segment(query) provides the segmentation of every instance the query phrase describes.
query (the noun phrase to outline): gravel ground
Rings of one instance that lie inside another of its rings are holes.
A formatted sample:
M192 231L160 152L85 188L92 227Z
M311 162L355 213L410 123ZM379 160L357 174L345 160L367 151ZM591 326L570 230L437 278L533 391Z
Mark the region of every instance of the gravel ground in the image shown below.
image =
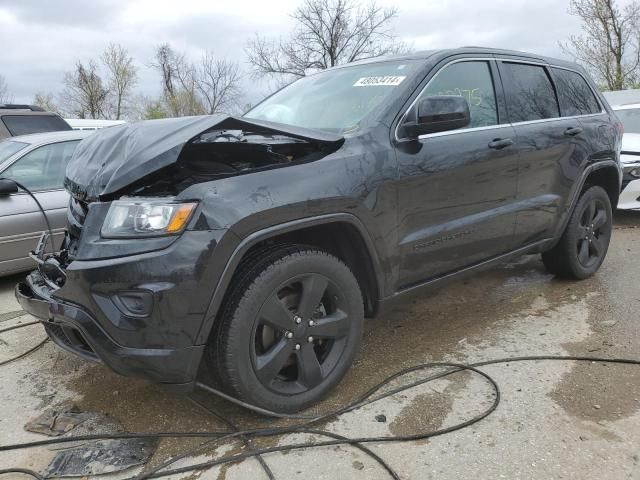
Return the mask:
M453 284L432 295L411 297L388 314L368 323L362 350L352 370L318 410L334 408L357 396L387 375L407 366L434 361L476 362L492 358L527 355L583 355L640 358L640 213L619 214L607 260L596 277L577 283L556 280L544 270L538 256L531 256ZM539 361L483 367L500 385L502 402L494 414L469 428L429 440L404 443L376 444L369 446L406 479L500 479L623 479L640 477L640 367L588 363ZM0 444L43 439L41 435L25 432L24 424L49 406L70 400L84 410L107 414L130 431L207 430L228 428L185 397L175 396L146 381L120 377L101 365L88 364L49 343L31 355L0 368ZM370 405L325 424L325 429L348 436L403 435L449 426L473 416L492 402L491 390L479 377L464 373L444 378ZM378 464L355 448L340 446L264 456L277 478L350 478L383 479L389 476ZM34 346L45 337L42 327L38 325L0 334L0 362ZM0 329L33 320L21 311L11 291L20 276L0 279ZM272 426L281 423L260 417L215 398L198 394L198 398L242 428ZM43 472L56 451L44 448L0 453L0 468L23 466ZM267 478L256 460L172 478L228 479ZM198 444L199 440L162 440L149 464L153 466ZM184 465L243 451L241 444L225 443L176 464ZM285 444L306 439L304 434L259 441L259 445ZM126 478L140 469L99 478Z

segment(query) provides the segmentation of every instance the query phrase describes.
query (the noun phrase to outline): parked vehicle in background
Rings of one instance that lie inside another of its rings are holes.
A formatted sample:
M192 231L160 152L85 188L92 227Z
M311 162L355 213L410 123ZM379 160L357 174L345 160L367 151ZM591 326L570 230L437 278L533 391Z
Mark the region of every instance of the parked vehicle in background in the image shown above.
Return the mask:
M97 130L103 128L112 126L119 125L126 123L124 120L108 120L86 119L64 119L70 125L72 129L77 130Z
M17 136L44 132L59 131L67 131L72 128L58 115L54 113L45 111L39 107L31 105L9 104L0 104L0 140L5 138Z
M8 178L18 182L32 191L47 213L54 234L56 247L60 246L66 220L66 210L69 200L69 195L64 189L63 184L66 166L79 141L87 136L92 132L66 131L44 133L15 137L0 141L0 178ZM33 199L23 191L17 191L11 184L3 183L0 187L0 275L15 273L33 268L33 262L27 254L36 247L37 240L46 226L43 216Z
M475 47L365 60L304 77L272 95L240 118L218 115L144 121L98 131L81 143L68 166L65 184L70 193L68 234L59 255L38 257L42 273L36 270L16 287L16 297L25 310L43 319L48 334L59 346L88 359L102 360L117 372L191 389L198 377L247 402L271 410L290 413L312 405L329 392L347 372L360 346L364 320L402 296L526 253L541 253L545 268L559 276L578 280L594 275L604 260L612 233L612 209L618 202L622 174L620 162L621 125L584 70L574 63L516 52Z
M601 93L612 107L635 104L640 104L640 89L627 89L625 90L605 91Z
M640 210L640 103L614 106L612 108L624 126L624 133L622 143L621 160L624 170L618 209L633 210Z

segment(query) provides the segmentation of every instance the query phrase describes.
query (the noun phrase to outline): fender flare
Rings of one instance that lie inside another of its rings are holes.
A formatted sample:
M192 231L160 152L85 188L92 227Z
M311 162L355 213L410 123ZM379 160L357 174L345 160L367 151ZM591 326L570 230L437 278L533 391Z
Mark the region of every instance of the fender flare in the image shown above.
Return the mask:
M586 183L588 176L595 171L605 168L614 168L617 173L619 187L622 181L622 171L619 163L612 159L607 159L592 164L585 168L575 189L572 193L571 200L562 220L559 224L558 228L554 235L553 240L545 249L553 248L560 239L565 230L571 216L578 202L581 193Z
M294 220L259 230L242 239L228 259L212 295L195 343L197 345L206 343L214 324L219 309L233 277L245 253L253 246L260 242L284 233L290 232L313 226L339 222L348 223L355 227L363 240L365 244L374 272L378 298L382 298L383 294L382 276L382 267L374 244L368 231L360 219L351 213L335 213Z

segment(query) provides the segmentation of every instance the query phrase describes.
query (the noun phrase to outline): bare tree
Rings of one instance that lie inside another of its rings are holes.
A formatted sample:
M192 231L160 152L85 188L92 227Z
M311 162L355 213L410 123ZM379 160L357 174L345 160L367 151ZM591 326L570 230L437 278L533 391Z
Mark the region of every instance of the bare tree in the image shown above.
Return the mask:
M127 50L120 45L110 44L103 53L101 59L108 72L108 87L112 101L113 116L117 119L121 119L125 105L128 100L137 81L137 70L132 59L129 55Z
M171 116L178 116L202 114L205 110L197 97L197 93L196 71L195 67L187 62L184 55L175 51L169 44L163 44L156 49L155 62L151 65L160 72L162 77L162 87L165 104L167 110Z
M70 114L75 115L79 118L90 118L95 119L104 117L107 106L109 91L105 88L104 83L99 73L97 64L91 59L86 66L82 62L78 61L74 72L67 72L64 76L63 81L65 88L61 96Z
M57 105L55 101L54 97L52 93L43 93L37 92L32 102L33 104L42 108L46 111L54 112L56 113L60 113L60 110Z
M405 45L398 41L391 28L391 20L397 16L397 7L382 8L373 1L367 4L362 4L357 0L305 0L291 15L297 24L290 38L270 41L257 35L249 42L246 51L250 63L258 75L287 75L297 77L303 76L310 70L324 69L368 57L388 54L407 49Z
M240 76L238 63L227 59L219 59L214 56L212 52L207 52L202 56L200 65L197 72L196 85L207 114L212 114L222 112L228 112L238 107L238 102L241 92L239 86Z
M640 63L640 4L635 0L623 7L619 7L616 0L571 0L569 10L571 14L579 17L582 21L583 34L570 37L569 41L561 45L564 51L573 56L576 60L584 65L602 86L610 90L618 90L626 88L637 82Z
M0 104L9 103L13 102L13 98L9 93L9 88L7 83L5 79L1 74L0 76Z
M164 108L162 110L172 116L209 114L236 109L240 96L239 82L241 77L238 63L230 60L218 58L211 52L205 52L196 64L192 63L182 53L175 51L169 44L164 44L157 47L155 61L152 65L161 75ZM158 113L157 104L153 110Z

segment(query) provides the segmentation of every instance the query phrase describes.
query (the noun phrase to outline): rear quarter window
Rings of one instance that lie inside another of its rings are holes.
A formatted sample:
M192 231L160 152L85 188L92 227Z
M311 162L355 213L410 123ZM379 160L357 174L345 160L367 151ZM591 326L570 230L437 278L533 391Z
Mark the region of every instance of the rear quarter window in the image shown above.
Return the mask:
M576 72L557 68L552 68L553 75L555 80L561 111L563 116L572 116L594 114L601 112L600 105L596 99L592 90L582 76Z
M62 131L71 130L71 127L61 118L55 115L3 115L2 121L9 132L13 136L54 131Z

